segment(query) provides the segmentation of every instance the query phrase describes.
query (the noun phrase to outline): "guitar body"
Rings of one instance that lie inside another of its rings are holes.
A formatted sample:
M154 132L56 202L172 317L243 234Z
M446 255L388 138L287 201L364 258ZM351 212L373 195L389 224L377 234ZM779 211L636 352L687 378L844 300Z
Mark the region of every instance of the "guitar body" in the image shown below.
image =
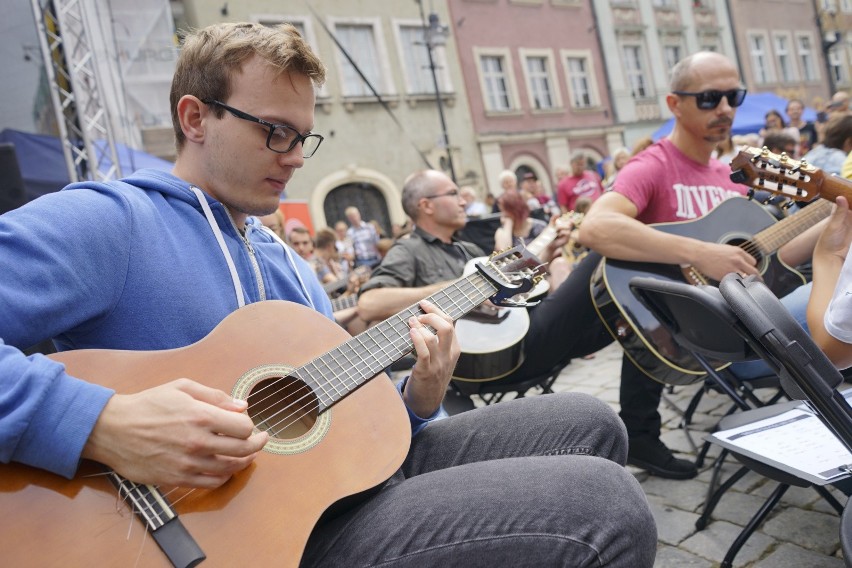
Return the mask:
M393 475L405 458L410 444L410 423L395 386L383 375L378 375L317 417L315 413L300 420L294 430L278 431L253 464L216 490L159 488L208 559L204 566L298 566L308 537L324 510L341 499L376 487ZM71 351L51 356L66 365L70 374L111 387L122 393L133 393L184 376L247 399L250 391L304 364L351 338L340 326L304 306L279 300L248 305L227 317L204 340L182 349L144 352L96 350ZM72 481L21 464L0 465L0 506L7 520L0 537L5 566L96 566L101 567L170 566L169 561L105 476L97 474L106 468L86 461Z
M522 342L529 328L530 322L527 310L523 307L515 308L500 308L497 317L487 318L475 313L470 313L456 321L456 332L461 351L457 364L453 372L453 379L465 381L486 381L499 379L507 375L519 367L523 360ZM465 276L476 272L476 264L488 260L485 256L468 261L464 270ZM545 294L547 290L539 284L528 293L538 295Z
M633 277L640 276L673 281L686 281L682 268L673 265L624 261L604 258L592 277L591 284L592 298L599 315L610 333L621 345L634 364L653 380L672 385L687 385L703 380L706 373L696 360L679 346L651 312L642 305L629 289L629 282ZM757 233L777 223L775 219L761 204L742 198L732 198L724 201L706 215L693 221L657 224L653 225L657 230L710 242L737 245L749 240ZM757 259L759 271L767 285L780 297L807 281L802 275L779 260L774 253ZM716 368L724 368L729 362L722 361L709 361Z

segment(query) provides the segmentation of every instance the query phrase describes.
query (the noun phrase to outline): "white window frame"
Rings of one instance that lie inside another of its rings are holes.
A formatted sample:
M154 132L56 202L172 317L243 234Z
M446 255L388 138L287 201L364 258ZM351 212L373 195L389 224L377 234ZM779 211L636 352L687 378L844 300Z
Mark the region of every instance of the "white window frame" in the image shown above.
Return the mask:
M833 77L832 78L836 85L844 85L850 82L849 69L846 51L842 45L838 43L833 48L828 51L828 63L831 68Z
M755 83L759 85L771 84L776 82L771 46L769 39L768 34L765 30L749 30L747 33L748 53L752 68L752 73ZM755 39L760 40L763 45L761 49L753 44ZM764 73L759 73L760 68L759 59L763 61L762 69ZM760 52L755 50L760 49Z
M685 50L682 42L674 42L670 41L662 45L662 60L667 70L669 77L672 69L677 62L677 61L670 61L668 55L668 49L677 49L679 53L678 61L685 56Z
M797 63L801 73L802 80L808 82L815 82L821 80L821 71L815 51L816 43L812 32L795 32L795 46ZM807 53L802 51L801 41L804 37L810 43ZM805 60L805 57L811 61L809 66Z
M790 31L776 31L772 33L773 49L775 61L778 71L778 80L783 84L791 84L799 81L798 62L793 48L794 44ZM789 73L789 77L785 77L784 66L782 63L782 55L786 57ZM780 49L779 40L786 42L785 53Z
M550 112L562 110L563 106L560 89L555 69L553 49L541 49L519 48L519 57L521 61L527 90L530 109L534 112ZM528 66L528 60L531 58L537 58L544 59L546 78L549 88L549 93L551 100L551 106L544 108L536 108L534 102L534 96L535 92L531 75Z
M852 0L840 0L839 3L841 12L846 13L852 13Z
M592 54L591 50L572 50L562 49L559 51L563 67L568 95L569 104L572 109L581 110L596 108L601 104L599 95L595 68L593 64ZM576 104L571 71L569 65L569 59L581 59L585 61L587 86L590 102L588 106L580 106Z
M625 78L632 98L640 100L645 100L652 99L655 95L650 73L650 68L647 56L647 50L645 44L640 41L623 41L620 46L621 57L624 67ZM639 75L642 79L645 93L642 97L636 97L633 93L634 89L631 77L633 71L627 67L627 60L625 50L627 48L636 48L638 61L640 66Z
M377 64L381 76L379 85L373 85L380 95L393 96L397 95L390 64L380 18L361 17L357 18L337 17L327 17L327 26L337 34L337 26L367 26L372 28L378 60ZM346 79L344 73L344 69L348 62L340 49L335 48L335 60L337 64L337 74L340 85L340 92L344 99L374 99L373 95L365 85L366 94L349 94L345 93L346 85Z
M709 35L705 35L699 39L700 46L700 50L706 51L710 51L718 53L722 52L721 51L721 42L718 36Z
M267 13L257 13L249 16L249 21L266 25L272 25L284 23L299 23L304 31L304 38L315 53L319 56L319 45L313 24L313 19L305 15L287 15ZM317 90L316 95L318 99L327 98L331 96L325 83Z
M487 115L503 115L511 113L517 113L520 109L518 90L514 70L514 65L510 48L478 47L473 48L479 82L485 110ZM497 109L491 108L489 101L489 97L486 80L482 66L482 57L497 57L502 58L505 66L503 70L506 81L506 85L509 107L508 109Z
M430 70L424 70L429 87L426 92L416 92L414 88L414 76L406 61L405 54L406 44L403 39L402 27L415 27L423 29L423 21L418 19L393 19L392 24L400 62L405 83L405 91L408 95L419 96L434 95L434 88ZM450 94L454 92L448 65L445 46L434 46L432 51L434 64L440 92L444 94ZM422 49L426 50L426 46L422 45Z

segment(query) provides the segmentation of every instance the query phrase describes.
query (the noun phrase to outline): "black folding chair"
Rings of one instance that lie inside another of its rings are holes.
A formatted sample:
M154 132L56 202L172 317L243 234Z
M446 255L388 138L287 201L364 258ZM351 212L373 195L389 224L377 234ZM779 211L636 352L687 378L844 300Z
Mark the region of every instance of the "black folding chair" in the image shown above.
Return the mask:
M502 379L478 381L450 380L450 388L463 396L469 397L473 395L477 396L487 405L500 402L508 394L514 394L514 398L523 398L527 392L533 389L539 390L541 395L553 393L552 387L562 370L570 362L560 363L548 371L540 375L530 377L524 380L508 382Z
M669 331L676 342L691 353L708 373L708 380L733 400L734 404L719 424L720 429L731 428L763 418L766 414L779 411L778 405L766 406L750 392L744 384L731 374L717 371L708 363L708 359L738 362L760 357L767 361L771 369L778 371L781 367L769 358L761 344L755 340L717 288L710 286L695 286L684 283L637 277L630 282L632 291ZM725 492L751 470L780 483L776 489L753 516L728 549L721 566L730 567L736 555L747 540L773 509L790 486L809 487L811 483L796 476L733 451L723 450L715 462L712 478L702 513L696 523L698 530L705 528L715 507ZM729 453L744 465L717 488L723 462ZM823 487L813 486L836 510L841 507L835 498ZM774 396L769 402L774 403L778 397ZM775 386L780 383L775 374Z
M852 452L852 408L837 388L843 381L843 376L799 325L786 309L763 283L751 277L743 278L731 273L720 284L720 292L745 327L779 366L782 387L791 398L804 400L814 413L839 440ZM846 566L852 566L852 512L848 503L842 513L840 541ZM848 482L844 488L849 493Z
M733 403L725 415L741 410L747 410L774 403L784 394L780 392L778 377L773 373L767 376L742 381L727 369L717 370L710 361L720 361L738 362L758 359L759 356L734 328L737 324L736 318L716 288L709 286L694 286L683 283L646 277L634 277L630 283L631 290L643 305L651 311L676 342L693 356L707 373L704 387L696 393L683 414L682 426L689 437L688 426L704 392L711 389L727 394ZM773 388L775 393L767 400L761 400L754 391L760 388ZM701 467L709 444L704 444L696 461L696 466Z

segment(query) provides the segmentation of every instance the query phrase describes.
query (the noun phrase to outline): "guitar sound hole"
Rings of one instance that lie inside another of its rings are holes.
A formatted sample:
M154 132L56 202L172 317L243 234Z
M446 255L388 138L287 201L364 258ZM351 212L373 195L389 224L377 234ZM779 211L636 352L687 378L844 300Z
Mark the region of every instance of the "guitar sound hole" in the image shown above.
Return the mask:
M761 272L764 262L764 258L756 246L747 238L734 238L725 242L725 244L741 247L753 257L757 260L757 269Z
M283 378L271 377L255 384L248 397L248 413L259 430L266 431L273 437L281 439L294 439L307 433L314 425L317 419L319 404L313 392L303 381L289 377Z

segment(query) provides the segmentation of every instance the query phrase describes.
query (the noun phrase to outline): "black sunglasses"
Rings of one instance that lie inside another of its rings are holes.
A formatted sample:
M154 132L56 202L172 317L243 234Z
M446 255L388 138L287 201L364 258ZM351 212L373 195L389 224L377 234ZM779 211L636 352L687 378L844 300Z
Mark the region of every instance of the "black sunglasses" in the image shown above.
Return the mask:
M708 110L715 109L721 101L723 97L727 99L728 104L733 108L740 107L743 103L747 93L747 89L743 88L739 89L734 89L726 91L712 90L697 92L673 91L673 94L684 96L691 96L696 98L696 104L699 109L704 110Z

